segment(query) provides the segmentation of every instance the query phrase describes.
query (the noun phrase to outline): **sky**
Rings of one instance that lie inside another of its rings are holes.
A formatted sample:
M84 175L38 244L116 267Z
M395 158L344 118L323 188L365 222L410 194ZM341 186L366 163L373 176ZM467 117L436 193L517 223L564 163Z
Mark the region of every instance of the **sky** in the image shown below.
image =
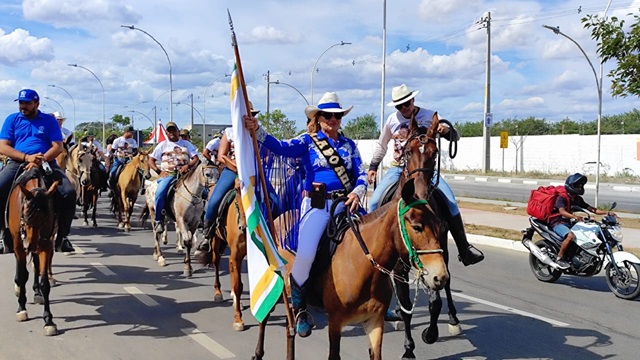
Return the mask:
M491 15L491 51L490 106L494 121L532 116L554 122L568 117L575 121L591 121L597 119L598 105L596 78L581 50L569 40L541 26L557 26L582 47L599 74L596 44L580 19L589 14L604 14L608 0L492 0L386 0L386 28L383 32L384 1L380 0L188 0L181 2L170 0L5 0L0 3L0 121L18 109L15 99L20 88L32 88L39 92L43 112L62 111L67 117L66 128L88 121L103 121L103 97L107 123L113 114L133 115L136 128L150 128L155 117L166 123L172 118L180 127L190 124L193 102L194 124L229 124L229 75L235 62L227 11L231 12L249 97L257 110L279 109L302 130L305 122L304 110L307 101L316 104L324 92L335 91L344 107L355 106L345 120L372 113L379 124L383 108L385 117L395 110L385 105L391 100L391 88L403 84L417 91L416 105L438 111L442 118L461 123L484 119L487 46L487 32L481 21ZM620 114L638 107L638 97L612 98L607 73L616 63L604 63L602 115ZM640 9L640 0L611 1L607 15L633 20L627 15ZM383 37L386 33L386 61L384 101L382 87ZM141 31L121 27L132 25Z

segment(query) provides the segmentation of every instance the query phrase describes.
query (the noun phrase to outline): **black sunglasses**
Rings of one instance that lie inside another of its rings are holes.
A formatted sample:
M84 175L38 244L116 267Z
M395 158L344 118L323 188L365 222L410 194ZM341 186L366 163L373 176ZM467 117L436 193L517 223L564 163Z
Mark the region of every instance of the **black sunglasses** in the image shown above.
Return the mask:
M318 115L323 117L328 120L334 115L337 120L341 120L344 115L344 113L340 112L341 113L323 112L319 112Z
M405 102L397 105L395 105L395 107L397 110L401 110L405 107L409 107L411 104L411 100L409 100Z

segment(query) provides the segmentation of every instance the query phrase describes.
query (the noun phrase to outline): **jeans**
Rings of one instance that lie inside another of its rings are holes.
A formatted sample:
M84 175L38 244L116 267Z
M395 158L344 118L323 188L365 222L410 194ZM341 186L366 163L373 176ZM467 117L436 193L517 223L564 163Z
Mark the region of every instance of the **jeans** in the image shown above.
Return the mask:
M66 176L65 173L56 163L50 162L49 164L53 172L51 176L53 180L59 181L54 197L54 207L58 216L58 237L64 237L69 235L72 221L75 211L76 193L75 189ZM14 161L9 161L7 165L0 172L0 228L5 228L5 212L9 195L13 181L21 163Z
M124 163L120 160L120 158L115 157L112 164L111 165L109 176L112 178L115 178L118 167Z
M161 221L162 217L162 211L165 207L165 203L171 183L175 180L175 176L166 176L157 180L157 187L155 195L155 221L157 222Z
M570 227L566 225L567 224L560 222L562 223L558 223L552 227L552 230L563 239L567 238L566 237L571 231Z
M214 188L206 209L204 219L210 221L215 220L218 214L218 209L226 193L230 190L234 188L235 182L237 175L232 171L227 168L224 168L220 175L219 179Z
M401 167L396 166L392 166L385 174L373 193L369 201L369 207L368 212L372 212L379 207L379 203L385 191L399 180L403 170ZM446 198L450 214L454 216L458 215L460 212L452 190L443 178L435 170L434 174L439 177L439 182L437 188ZM431 181L435 183L435 175L434 180Z

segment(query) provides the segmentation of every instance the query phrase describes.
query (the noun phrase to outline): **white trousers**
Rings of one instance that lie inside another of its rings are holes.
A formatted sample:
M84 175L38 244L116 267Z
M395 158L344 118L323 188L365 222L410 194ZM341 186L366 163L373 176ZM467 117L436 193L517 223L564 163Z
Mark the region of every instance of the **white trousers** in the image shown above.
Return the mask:
M328 199L324 209L311 208L311 199L304 196L301 206L301 216L298 241L297 254L291 272L293 277L297 284L301 286L307 281L311 267L315 258L319 242L330 219L329 212L332 202L333 201ZM338 213L344 210L344 203L340 203L335 212Z

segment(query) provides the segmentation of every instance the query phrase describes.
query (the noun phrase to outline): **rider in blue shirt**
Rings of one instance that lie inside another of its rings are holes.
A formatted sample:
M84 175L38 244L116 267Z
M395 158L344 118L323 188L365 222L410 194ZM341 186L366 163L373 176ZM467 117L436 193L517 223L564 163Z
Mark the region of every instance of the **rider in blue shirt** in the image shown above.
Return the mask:
M13 251L11 235L5 230L4 213L13 181L21 165L26 163L26 169L38 166L47 161L53 171L52 178L59 181L56 193L55 205L58 216L58 231L55 242L55 251L74 252L73 248L67 237L69 233L75 210L76 194L75 190L62 169L56 164L55 158L63 151L62 136L59 125L53 116L39 111L39 96L36 91L29 89L22 89L16 101L19 101L19 112L9 115L5 120L0 133L0 153L6 155L10 160L0 173L0 236L3 240L0 244L2 252L7 253Z

